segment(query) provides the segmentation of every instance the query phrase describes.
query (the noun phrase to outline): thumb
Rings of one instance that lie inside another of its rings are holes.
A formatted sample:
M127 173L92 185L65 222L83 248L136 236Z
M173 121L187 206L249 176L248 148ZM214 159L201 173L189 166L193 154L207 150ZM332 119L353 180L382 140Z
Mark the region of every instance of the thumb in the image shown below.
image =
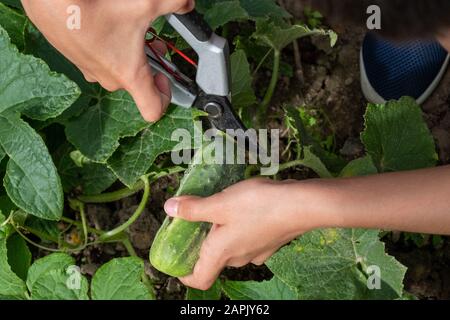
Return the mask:
M215 224L223 224L225 221L223 212L220 209L220 205L215 197L204 198L189 196L183 196L170 199L164 204L164 209L169 216L175 218L179 218L187 221L196 222L207 222Z
M154 78L150 66L146 63L139 68L133 80L126 84L125 88L133 98L141 114L146 121L150 122L154 122L160 119L170 103L171 97L169 80L161 74L157 74Z

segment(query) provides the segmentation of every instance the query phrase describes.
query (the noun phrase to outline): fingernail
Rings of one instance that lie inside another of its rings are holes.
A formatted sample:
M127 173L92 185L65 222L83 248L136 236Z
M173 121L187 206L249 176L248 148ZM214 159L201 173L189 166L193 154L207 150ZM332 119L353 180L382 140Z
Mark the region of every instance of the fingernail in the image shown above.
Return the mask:
M164 208L164 209L167 214L172 217L176 217L178 212L178 201L175 199L170 199L165 203Z

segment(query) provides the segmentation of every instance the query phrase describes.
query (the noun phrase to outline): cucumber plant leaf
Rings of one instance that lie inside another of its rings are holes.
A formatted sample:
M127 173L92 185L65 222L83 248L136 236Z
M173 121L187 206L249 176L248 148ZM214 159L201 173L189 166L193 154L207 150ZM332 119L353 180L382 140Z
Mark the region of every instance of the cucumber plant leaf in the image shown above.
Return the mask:
M344 168L340 174L340 177L344 177L344 178L348 177L363 176L372 175L378 173L377 169L374 164L372 158L368 155L366 156L352 161Z
M153 163L160 154L172 151L178 151L182 149L191 149L194 136L194 122L196 115L200 115L200 111L171 106L163 118L155 124L149 125L136 137L125 139L120 147L108 161L109 166L120 180L126 185L130 187L139 180L142 175L146 174ZM172 139L172 135L178 129L182 129L189 133L191 139L186 139L179 141Z
M67 138L83 155L96 162L105 163L119 146L119 139L126 137L133 137L148 126L141 116L131 96L126 91L119 91L112 93L103 90L98 97L97 103L89 108L79 116L72 119L66 124L66 132Z
M91 287L92 300L151 300L155 298L153 294L149 290L141 281L141 277L144 272L144 262L139 258L133 257L132 257L114 259L107 263L97 270L92 280Z
M397 101L391 101L385 104L376 105L374 104L369 104L365 117L365 129L361 136L363 142L369 155L371 156L376 166L380 172L391 172L396 171L411 170L435 166L438 159L433 138L423 118L421 110L413 98L405 97Z
M297 295L295 290L287 285L275 276L271 280L262 282L250 281L225 281L223 285L223 290L228 297L232 300L297 300Z
M42 139L27 123L20 119L17 114L9 114L11 115L0 114L0 147L5 151L9 158L4 179L4 185L10 199L20 208L26 212L41 218L49 220L59 220L62 214L63 206L63 193L60 180L54 164Z
M68 286L69 276L65 269L57 269L48 271L36 280L31 291L31 300L89 300L88 293L89 285L87 279L83 276L79 274L79 287L75 288L71 288Z
M252 105L256 103L256 97L254 91L252 87L252 83L253 79L251 74L250 67L246 54L244 50L236 50L231 56L231 63L232 85L232 99L234 108L238 109L247 107Z
M7 240L7 248L8 262L10 266L12 271L23 280L26 281L28 270L30 266L32 257L31 253L29 249L25 240L18 234L14 232Z
M10 8L2 3L0 3L0 24L8 33L10 37L13 44L16 45L19 50L23 50L25 46L25 29L28 21L26 17L15 10Z
M205 19L210 25L213 29L217 29L218 27L222 26L231 21L237 21L246 19L250 18L246 10L242 8L239 1L223 1L216 4L208 10L206 12L204 16Z
M273 21L266 19L258 19L256 23L256 32L251 36L260 42L260 43L272 48L277 51L282 51L287 46L297 39L309 36L318 35L326 36L330 37L330 46L335 46L337 39L337 34L331 30L315 29L311 29L304 25L296 25L284 27L276 25Z
M81 167L76 164L70 155L74 149L68 145L63 145L54 155L55 161L61 180L64 192L69 193L75 190L81 191L85 195L93 195L100 194L111 186L117 179L114 173L105 165L96 163L84 163Z
M7 239L7 235L5 230L0 229L0 300L5 299L27 299L27 292L26 288L25 283L20 277L13 272L10 265L8 260ZM0 221L5 221L4 217L0 212Z
M385 253L384 245L379 239L379 231L375 230L339 229L328 229L314 231L306 234L280 250L266 263L271 271L286 284L297 289L300 299L395 299L402 296L403 288L403 279L407 269L393 258ZM368 284L371 280L371 271L374 265L380 269L380 289L369 289Z
M29 269L26 284L29 290L32 291L34 286L38 279L42 277L46 274L53 270L64 270L68 267L75 264L75 259L69 255L64 253L54 253L49 255L42 258L36 260Z
M220 300L222 296L222 285L220 280L216 280L212 287L209 289L205 291L191 288L188 288L186 294L186 300L209 301L213 301Z
M16 47L11 44L10 39L6 31L0 26L0 73L2 76L0 79L0 113L11 111L19 112L33 119L44 120L58 116L72 104L78 97L80 93L79 89L76 84L70 81L63 75L59 75L51 71L45 63L39 59L19 53Z

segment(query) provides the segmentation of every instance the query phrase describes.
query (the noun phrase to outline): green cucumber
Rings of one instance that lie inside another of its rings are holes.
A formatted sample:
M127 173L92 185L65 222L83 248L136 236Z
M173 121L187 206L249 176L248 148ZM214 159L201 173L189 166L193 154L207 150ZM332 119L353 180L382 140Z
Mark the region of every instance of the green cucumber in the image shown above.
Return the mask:
M156 236L150 251L150 262L155 268L164 273L174 277L182 277L191 274L195 265L198 260L201 246L211 228L211 224L202 222L198 223L189 222L179 219L166 218L162 226ZM214 143L210 143L197 152L193 159L193 163L183 178L177 191L176 196L187 195L192 195L204 197L210 196L236 183L244 178L245 166L236 164L230 165L208 164L204 162L205 158L214 154Z

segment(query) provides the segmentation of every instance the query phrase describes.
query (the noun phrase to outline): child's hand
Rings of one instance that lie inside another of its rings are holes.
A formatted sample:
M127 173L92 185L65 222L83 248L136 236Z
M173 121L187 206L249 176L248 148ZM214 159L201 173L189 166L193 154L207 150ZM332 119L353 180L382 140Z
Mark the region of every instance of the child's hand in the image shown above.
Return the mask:
M307 207L307 201L312 202L306 192L301 196L303 186L302 182L276 182L264 179L255 179L242 182L227 189L209 198L183 197L171 199L166 202L165 209L170 216L192 221L206 221L215 224L202 246L199 260L195 267L193 274L180 280L187 286L205 290L211 286L225 266L240 267L250 263L261 265L275 252L282 246L295 238L300 234L320 226L317 220L302 213L303 219L298 216L299 209Z
M195 5L194 0L94 0L22 0L23 5L30 18L53 45L82 71L86 79L91 82L98 82L106 89L110 91L125 89L132 95L143 117L148 121L156 121L161 117L171 100L171 94L168 80L163 76L153 77L144 52L144 40L146 32L151 22L158 17L172 12L185 13L193 9ZM66 24L69 17L68 8L73 5L77 5L81 10L81 22L80 29L71 30Z

